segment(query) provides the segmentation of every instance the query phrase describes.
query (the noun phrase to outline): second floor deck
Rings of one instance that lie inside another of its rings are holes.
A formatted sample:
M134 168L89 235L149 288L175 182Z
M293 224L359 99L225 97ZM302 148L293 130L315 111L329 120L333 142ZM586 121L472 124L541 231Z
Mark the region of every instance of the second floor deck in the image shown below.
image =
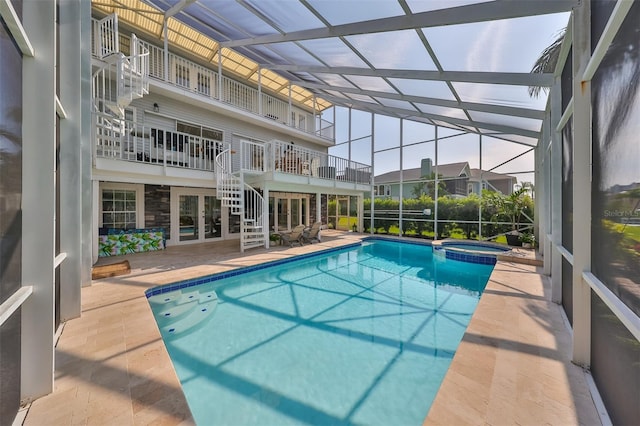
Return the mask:
M300 176L318 185L325 186L345 184L357 185L357 189L367 190L364 186L370 185L372 175L371 166L293 144L275 140L264 143L240 139L232 144L170 129L146 125L123 119L119 119L105 113L93 113L96 128L93 152L96 168L106 171L115 169L107 164L122 164L155 166L177 170L201 172L201 176L213 180L217 165L215 156L227 149L231 150L233 173L242 172L253 179L300 182ZM117 167L118 171L124 167Z

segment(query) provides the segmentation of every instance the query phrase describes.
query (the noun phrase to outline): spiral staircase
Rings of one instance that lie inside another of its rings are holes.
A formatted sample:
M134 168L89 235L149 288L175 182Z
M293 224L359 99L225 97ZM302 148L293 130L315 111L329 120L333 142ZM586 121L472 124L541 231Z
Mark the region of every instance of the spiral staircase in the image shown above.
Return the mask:
M226 149L216 156L217 198L221 200L222 206L229 208L231 214L240 216L240 229L241 253L247 249L262 246L268 247L268 229L264 222L264 199L261 194L248 184L244 182L242 172L233 172L231 149Z
M114 156L120 151L121 136L124 130L124 117L127 106L135 99L141 98L149 92L149 50L134 34L131 35L130 56L120 52L117 14L112 14L99 21L94 27L94 48L96 55L105 63L92 75L92 87L93 107L96 127L95 131L99 141L104 141L101 147L105 152L101 153L108 156L110 151Z

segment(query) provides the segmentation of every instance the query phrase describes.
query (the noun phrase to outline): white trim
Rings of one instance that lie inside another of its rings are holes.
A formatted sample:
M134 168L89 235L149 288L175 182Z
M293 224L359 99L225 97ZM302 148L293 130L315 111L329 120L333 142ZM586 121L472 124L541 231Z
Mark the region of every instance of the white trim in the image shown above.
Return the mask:
M557 246L557 249L562 256L573 266L573 254L568 251L567 249L562 246L558 245L560 246Z
M14 9L13 6L9 0L0 0L0 15L5 22L10 32L24 56L32 57L36 56L34 50L21 22Z
M640 318L609 289L606 285L590 272L583 272L582 278L600 298L635 337L636 339L640 340Z
M582 81L590 81L597 70L614 38L617 33L627 14L634 2L625 0L618 0L606 25L600 38L586 67L582 76Z
M65 252L61 252L63 253L59 253L54 259L54 268L57 268L67 257L67 253Z
M559 122L556 128L556 132L560 132L561 133L569 119L572 117L573 113L574 105L574 100L572 96L564 112L561 117Z
M4 323L25 301L28 297L32 294L33 290L32 286L24 286L19 289L3 302L0 306L0 325L4 324Z
M599 416L602 426L612 426L613 424L609 416L604 403L601 397L595 382L589 370L583 370L586 382L590 392L593 401Z
M58 96L56 95L55 97L56 111L58 115L61 119L67 119L68 116L60 101Z

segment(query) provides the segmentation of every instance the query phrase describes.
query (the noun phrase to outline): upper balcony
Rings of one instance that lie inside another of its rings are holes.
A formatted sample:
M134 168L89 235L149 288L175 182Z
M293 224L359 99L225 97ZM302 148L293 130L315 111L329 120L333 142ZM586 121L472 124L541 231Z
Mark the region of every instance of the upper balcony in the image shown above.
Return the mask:
M310 111L297 105L293 100L286 101L277 96L265 92L258 81L258 88L240 82L188 59L177 55L145 41L140 42L149 51L149 77L153 80L169 84L198 96L202 96L211 100L223 103L258 116L272 120L280 124L321 138L330 141L334 141L334 124L322 118L318 111ZM119 50L125 55L130 55L131 38L122 34L118 34ZM98 59L97 26L97 19L92 19L93 31L92 55Z
M196 178L212 180L217 167L216 156L224 150L232 150L232 173L242 172L249 180L260 181L268 180L291 183L311 184L317 186L330 186L362 190L368 190L372 175L370 166L310 149L276 140L265 143L242 140L236 141L232 147L227 143L170 129L146 125L125 119L115 118L110 114L94 112L93 116L96 128L94 144L94 155L96 168L102 170L141 172L162 175L169 168L172 176L187 175Z

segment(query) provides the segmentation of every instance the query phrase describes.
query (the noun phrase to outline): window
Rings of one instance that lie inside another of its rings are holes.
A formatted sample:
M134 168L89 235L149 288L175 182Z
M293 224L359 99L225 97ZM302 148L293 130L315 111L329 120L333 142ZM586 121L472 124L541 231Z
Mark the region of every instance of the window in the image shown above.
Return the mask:
M178 121L176 124L176 130L179 132L188 134L197 137L197 139L190 138L190 156L200 156L200 152L204 154L206 158L214 158L221 150L221 145L223 138L223 132L220 130L209 128L194 124Z
M137 227L137 190L113 189L102 189L102 227L107 228L129 229Z
M391 194L391 186L389 185L379 185L374 187L375 195L382 196L390 196Z

